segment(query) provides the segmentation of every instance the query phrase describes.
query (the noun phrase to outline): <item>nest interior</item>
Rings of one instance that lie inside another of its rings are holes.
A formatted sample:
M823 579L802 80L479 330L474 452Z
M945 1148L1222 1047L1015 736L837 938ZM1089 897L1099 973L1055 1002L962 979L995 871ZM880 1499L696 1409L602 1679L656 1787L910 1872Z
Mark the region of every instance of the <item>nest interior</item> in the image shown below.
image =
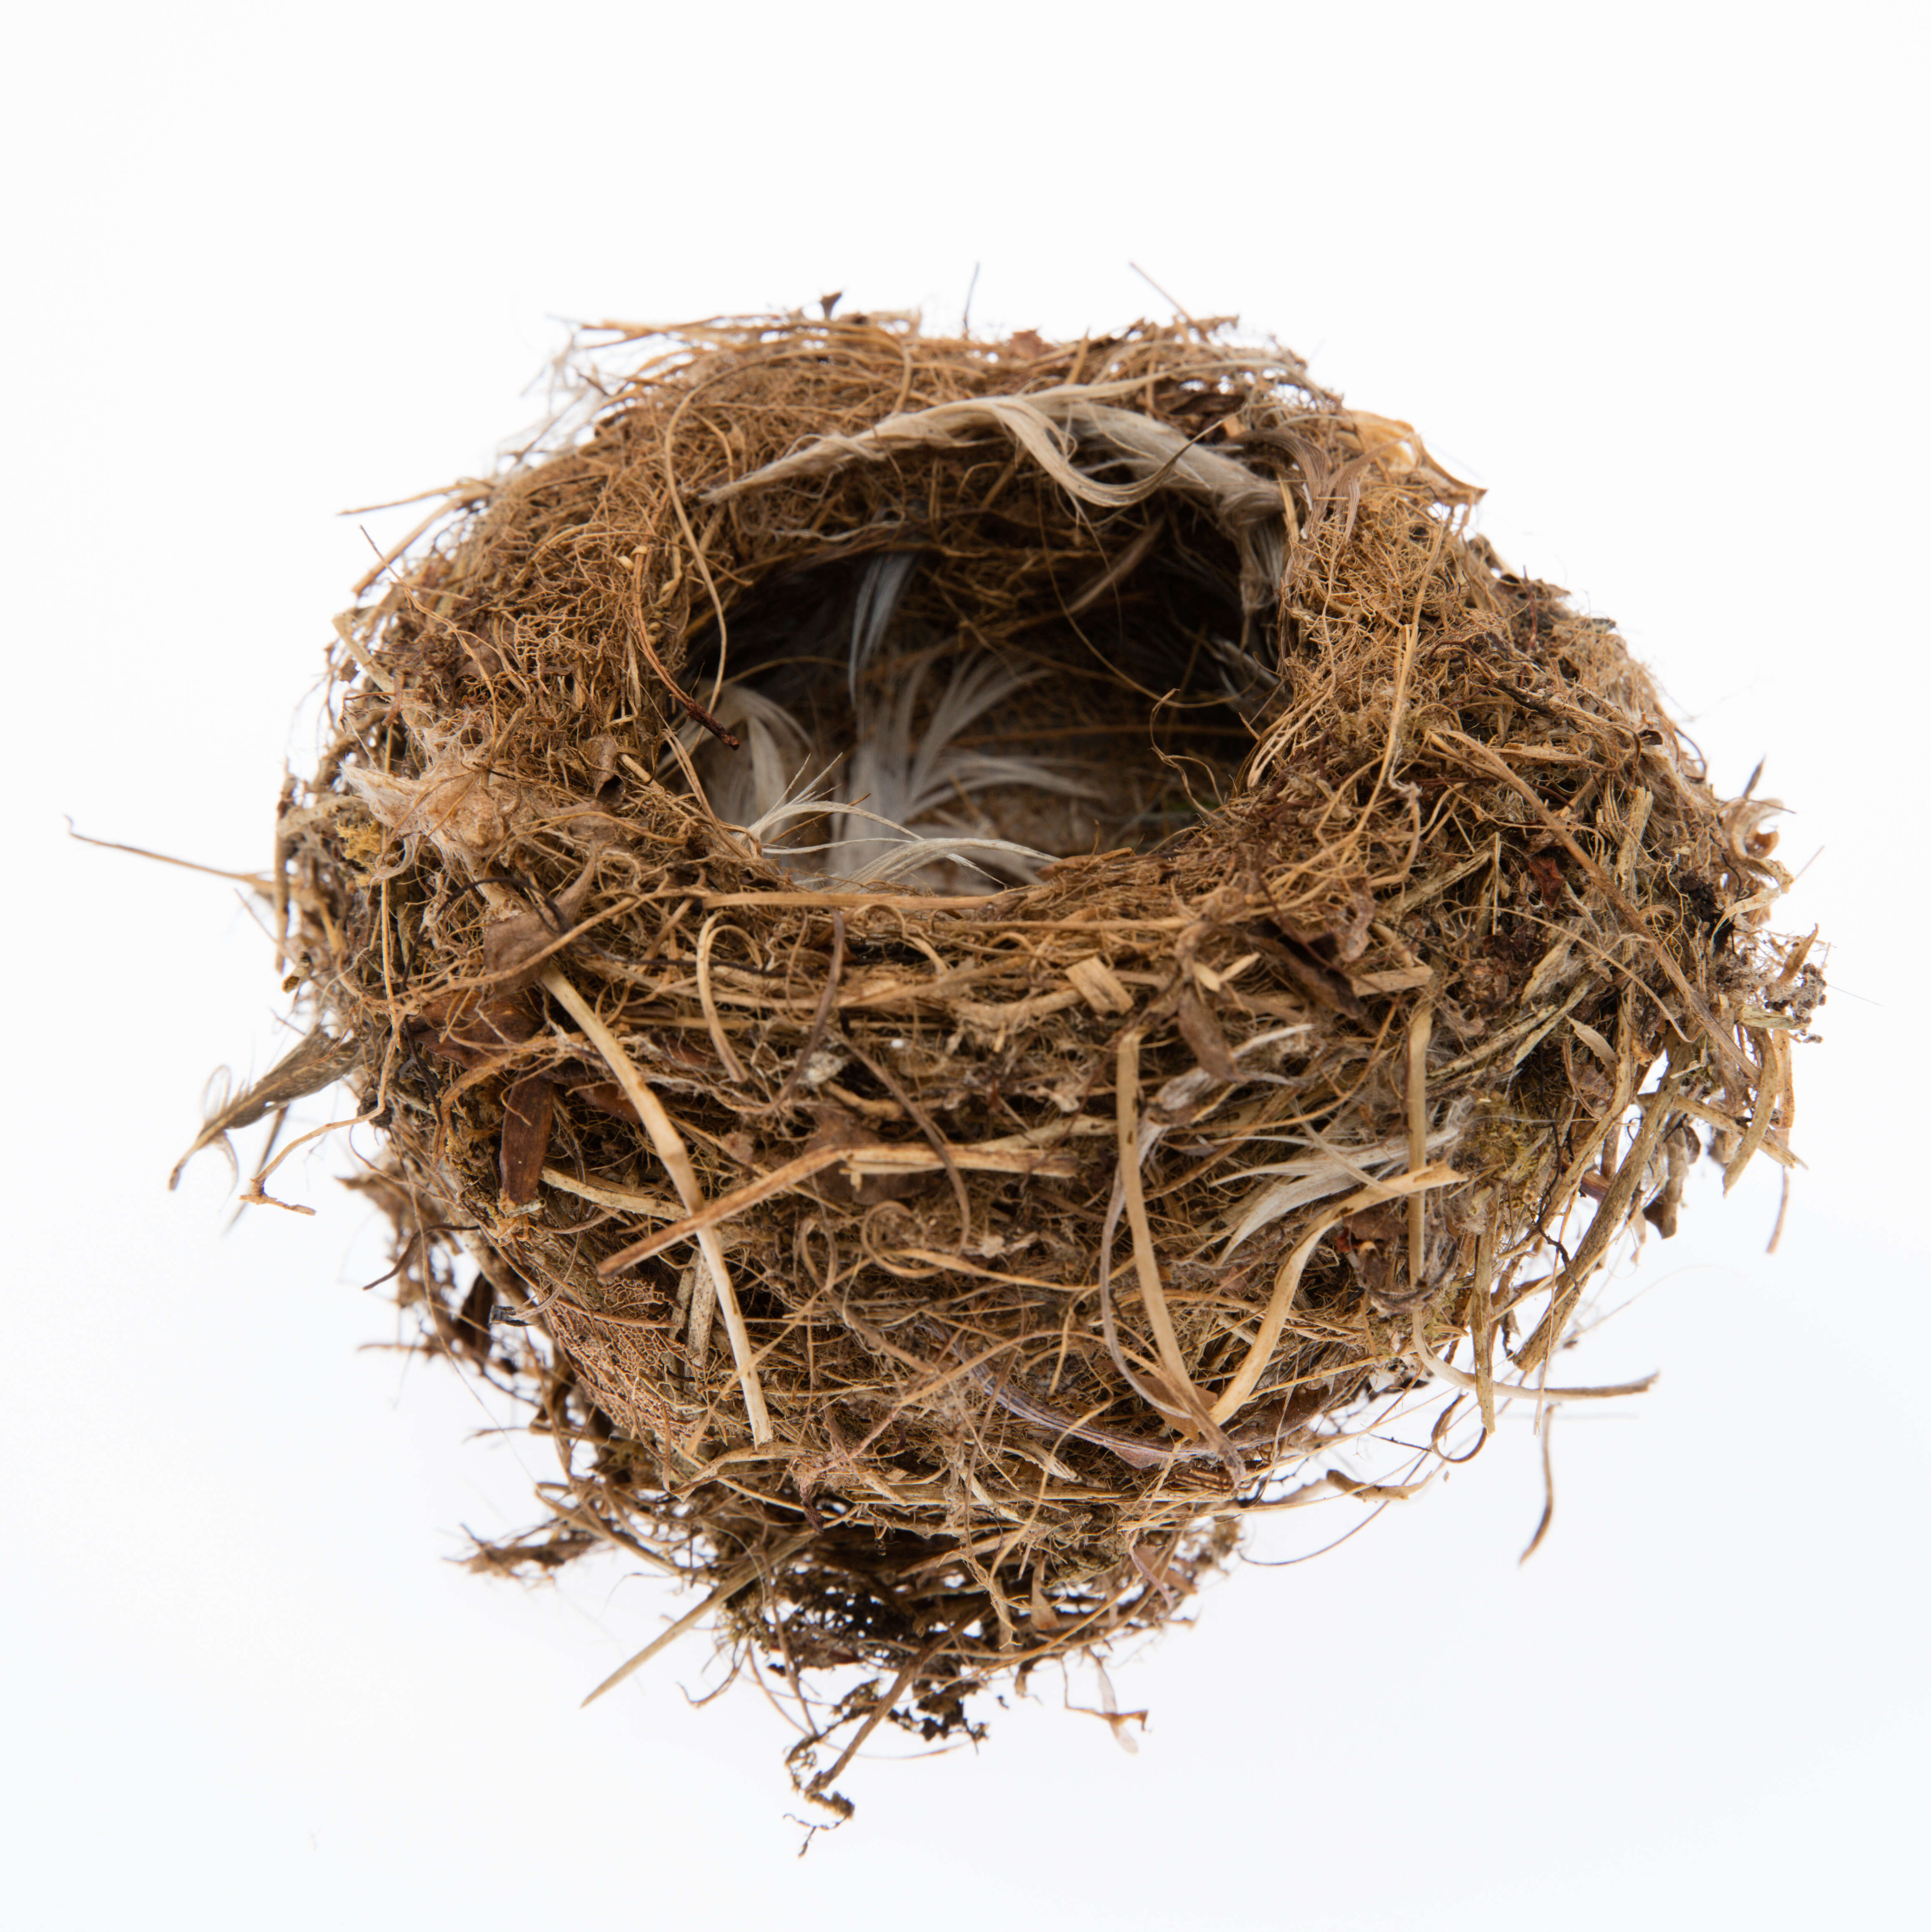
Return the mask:
M1250 1512L1359 1486L1343 1451L1424 1387L1483 1438L1512 1396L1563 1399L1549 1372L1591 1281L1632 1232L1672 1232L1686 1171L1707 1143L1732 1178L1758 1153L1790 1162L1791 1048L1823 994L1811 947L1766 932L1781 873L1764 800L1722 800L1614 628L1504 565L1469 524L1474 500L1404 424L1348 409L1289 354L1189 323L1066 344L929 336L908 316L784 316L596 337L578 421L439 502L339 620L326 755L284 799L272 896L311 1028L290 1060L210 1124L206 1138L344 1077L386 1139L366 1186L395 1220L401 1291L440 1346L528 1401L560 1459L545 1522L476 1560L531 1573L611 1545L693 1582L731 1640L793 1682L845 1667L794 1761L815 1796L881 1721L940 1736L967 1727L975 1688L1174 1618Z

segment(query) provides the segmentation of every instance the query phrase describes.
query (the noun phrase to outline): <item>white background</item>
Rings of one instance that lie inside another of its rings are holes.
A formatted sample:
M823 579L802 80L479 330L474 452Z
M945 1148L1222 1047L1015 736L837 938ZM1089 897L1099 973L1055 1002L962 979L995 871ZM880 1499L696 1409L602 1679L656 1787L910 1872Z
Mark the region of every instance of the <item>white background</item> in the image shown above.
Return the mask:
M0 1399L0 1874L19 1926L1479 1928L1893 1925L1911 1913L1922 1856L1926 1676L1922 11L1903 7L73 7L15 24L8 39L5 176L6 1378ZM1653 664L1733 792L1767 754L1765 790L1786 799L1787 923L1824 922L1833 984L1822 1044L1800 1054L1800 1178L1779 1254L1763 1252L1776 1204L1766 1164L1725 1203L1710 1173L1683 1235L1652 1246L1650 1293L1587 1343L1575 1372L1662 1370L1650 1396L1588 1420L1566 1411L1555 1437L1557 1515L1539 1554L1515 1562L1541 1507L1536 1448L1524 1423L1453 1478L1317 1564L1243 1572L1209 1592L1197 1627L1116 1663L1122 1702L1152 1712L1137 1758L1068 1714L1056 1678L999 1720L984 1750L917 1763L859 1765L846 1780L860 1811L800 1862L780 1767L789 1732L750 1684L701 1712L684 1691L715 1681L701 1636L581 1714L578 1698L682 1605L652 1583L587 1574L555 1591L489 1583L443 1560L484 1533L526 1520L547 1450L483 1435L500 1418L446 1371L365 1346L394 1340L368 1217L333 1185L339 1150L284 1168L314 1219L253 1210L231 1233L224 1174L206 1160L171 1197L163 1184L218 1064L259 1071L279 1048L268 950L234 892L67 841L79 829L244 870L263 862L298 704L368 554L346 507L473 474L536 412L521 393L562 338L561 319L803 305L843 288L849 307L918 305L955 323L976 262L975 323L1077 333L1164 305L1127 265L1137 260L1194 314L1239 312L1362 406L1414 421L1449 466L1491 488L1484 522L1505 555L1572 587Z

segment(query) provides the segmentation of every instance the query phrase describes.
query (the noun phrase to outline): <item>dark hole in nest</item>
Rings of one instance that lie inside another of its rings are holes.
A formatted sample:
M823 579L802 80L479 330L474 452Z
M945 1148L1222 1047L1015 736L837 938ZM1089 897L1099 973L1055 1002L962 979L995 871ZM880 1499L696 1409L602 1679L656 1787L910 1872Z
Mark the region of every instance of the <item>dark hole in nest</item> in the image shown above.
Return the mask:
M898 884L969 894L1030 880L1049 860L1109 850L1149 853L1194 826L1233 794L1243 761L1280 688L1270 625L1243 614L1231 586L1238 568L1226 538L1197 518L1123 521L1078 583L1032 565L1020 532L1011 532L1015 582L990 606L975 574L953 568L944 533L776 576L757 585L729 610L721 684L719 630L713 622L693 640L686 659L688 680L743 741L734 753L688 726L683 749L713 808L728 822L755 829L767 855L801 880Z

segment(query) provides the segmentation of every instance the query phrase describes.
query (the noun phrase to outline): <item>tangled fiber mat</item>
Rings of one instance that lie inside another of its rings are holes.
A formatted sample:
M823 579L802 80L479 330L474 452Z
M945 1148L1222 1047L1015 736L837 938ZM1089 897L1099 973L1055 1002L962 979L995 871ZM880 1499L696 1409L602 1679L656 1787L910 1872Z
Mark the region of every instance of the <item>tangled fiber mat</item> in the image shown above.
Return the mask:
M1592 1279L1644 1227L1672 1234L1687 1169L1707 1144L1731 1182L1757 1154L1791 1163L1791 1048L1824 993L1810 946L1764 931L1782 886L1765 800L1722 800L1614 628L1505 566L1468 521L1477 493L1443 472L1408 425L1347 409L1290 355L1190 322L1067 344L929 337L910 316L825 316L597 332L577 345L572 410L492 478L449 493L338 619L326 755L284 798L269 898L311 1028L295 1054L210 1122L200 1144L344 1079L386 1150L359 1181L395 1220L398 1282L431 1342L526 1401L561 1462L541 1527L476 1553L484 1568L536 1574L611 1545L695 1587L697 1606L650 1649L713 1614L737 1657L826 1691L792 1768L817 1798L881 1722L929 1738L973 1732L972 1692L1174 1618L1250 1514L1341 1492L1401 1495L1491 1432L1500 1405L1596 1396L1552 1374ZM1442 1398L1401 1480L1351 1477L1347 1453L1424 1393Z

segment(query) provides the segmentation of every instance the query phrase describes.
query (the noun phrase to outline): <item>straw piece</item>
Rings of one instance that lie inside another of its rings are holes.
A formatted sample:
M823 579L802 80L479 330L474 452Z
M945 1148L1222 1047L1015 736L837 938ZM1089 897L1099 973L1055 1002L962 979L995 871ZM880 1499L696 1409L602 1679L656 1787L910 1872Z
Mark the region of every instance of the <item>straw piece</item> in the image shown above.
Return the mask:
M1545 1540L1553 1520L1554 1503L1552 1454L1552 1415L1541 1418L1539 1426L1542 1454L1541 1463L1545 1493L1544 1508L1530 1540L1519 1557L1518 1564L1525 1564Z
M695 970L701 1009L713 1042L732 1082L743 1085L747 1077L722 1025L710 980L710 956L714 936L722 914L713 911L704 921L699 934L695 956Z
M688 1209L695 1214L703 1207L702 1195L685 1144L674 1124L640 1076L629 1054L560 968L554 967L545 970L541 982L578 1022L617 1077ZM751 1346L722 1249L715 1233L707 1226L696 1234L725 1324L755 1444L770 1441L773 1432Z
M542 1172L542 1179L549 1185L582 1198L630 1214L647 1215L662 1220L676 1220L683 1214L680 1204L664 1196L635 1190L586 1181L548 1166Z
M705 1598L597 1684L582 1700L579 1708L587 1708L635 1673L716 1609L755 1580L761 1572L773 1569L806 1546L814 1532L807 1531L792 1537L763 1562L749 1560L734 1566Z
M1097 956L1075 961L1065 968L1065 976L1077 992L1095 1012L1104 1016L1120 1016L1132 1010L1133 998L1107 964Z
M1634 1382L1594 1387L1540 1387L1485 1378L1489 1391L1506 1400L1522 1396L1545 1402L1588 1400L1606 1400L1641 1394L1653 1385L1659 1377L1653 1373ZM1430 1350L1422 1332L1422 1312L1418 1309L1410 1318L1416 1354L1432 1374L1458 1388L1481 1394L1483 1380L1456 1368Z
M1728 1194L1763 1144L1788 1083L1788 1048L1779 1031L1752 1028L1764 1061L1764 1073L1758 1082L1751 1119L1734 1155L1725 1166L1724 1192Z
M1326 1207L1278 1271L1269 1300L1257 1326L1257 1336L1227 1386L1209 1412L1215 1422L1224 1422L1239 1410L1259 1384L1291 1310L1306 1266L1316 1247L1336 1223L1362 1209L1456 1184L1465 1178L1446 1165L1437 1163L1400 1178L1371 1184Z
M1429 1119L1427 1094L1427 1052L1431 1035L1434 1016L1431 1004L1425 1000L1419 1005L1408 1033L1406 1089L1410 1172L1418 1172L1425 1166ZM1412 1290L1419 1290L1425 1276L1425 1196L1419 1191L1408 1196L1409 1282Z
M1122 1038L1117 1052L1117 1156L1127 1216L1133 1240L1133 1256L1141 1298L1174 1400L1181 1406L1183 1416L1203 1406L1182 1357L1160 1276L1140 1174L1140 1120L1137 1096L1140 1035L1131 1031Z

